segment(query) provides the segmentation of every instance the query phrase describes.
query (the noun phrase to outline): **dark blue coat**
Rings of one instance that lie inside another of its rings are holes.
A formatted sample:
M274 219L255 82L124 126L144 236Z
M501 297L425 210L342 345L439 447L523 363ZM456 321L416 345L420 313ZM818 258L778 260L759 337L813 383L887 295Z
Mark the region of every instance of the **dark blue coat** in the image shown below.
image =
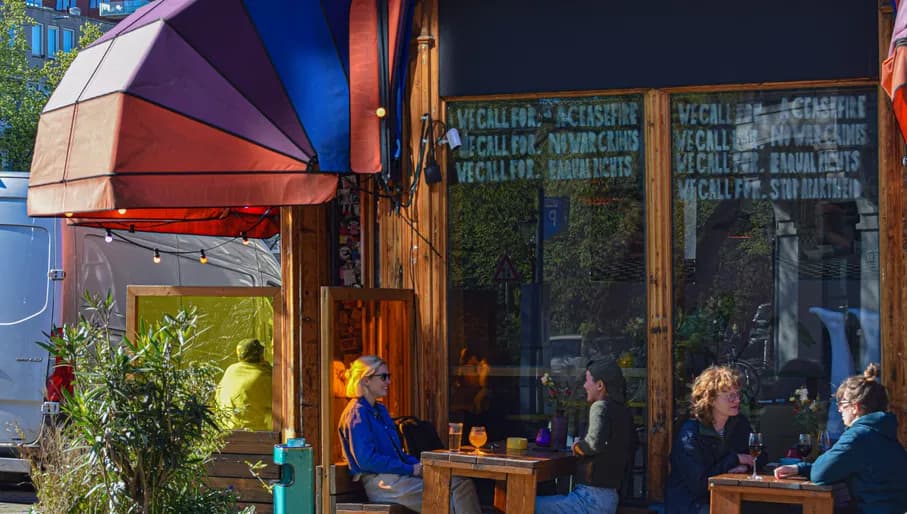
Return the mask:
M865 514L904 514L907 510L907 453L897 440L897 419L893 413L876 412L861 416L846 430L832 448L816 459L813 464L801 464L797 466L801 474L809 476L812 481L821 484L829 484L837 482L846 482L851 497L856 503L858 513Z
M724 473L739 465L737 454L748 454L748 438L752 427L744 416L738 415L729 419L725 427L725 436L723 440L713 427L704 425L695 419L686 420L674 438L670 455L670 472L668 478L666 492L666 508L668 514L698 514L701 507L709 505L708 477ZM759 460L760 465L765 459L764 454Z

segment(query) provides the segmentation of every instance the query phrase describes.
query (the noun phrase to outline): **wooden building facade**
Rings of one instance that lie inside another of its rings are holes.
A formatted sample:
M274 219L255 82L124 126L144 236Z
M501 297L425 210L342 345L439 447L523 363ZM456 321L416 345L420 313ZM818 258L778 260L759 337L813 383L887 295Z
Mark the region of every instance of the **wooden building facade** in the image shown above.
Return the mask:
M830 402L835 381L879 359L895 412L903 418L907 401L904 354L905 304L903 145L879 80L879 64L886 54L894 15L889 3L833 0L823 5L775 0L739 5L708 1L693 9L668 2L549 2L424 0L416 8L408 105L409 151L414 163L423 140L418 128L429 115L430 142L442 170L442 182L421 185L408 201L384 199L371 179L361 181L363 286L414 291L413 375L392 385L410 389L413 414L434 421L440 432L449 419L488 425L491 440L530 433L555 413L537 379L550 372L572 388L571 373L591 358L616 358L625 370L642 443L628 495L642 502L663 499L673 425L682 416L689 380L708 363L732 361L755 376L747 413L767 432L777 432L775 456L789 445L787 432L808 429L791 425L788 397L803 384L819 402ZM284 282L283 362L276 375L288 380L283 416L312 441L323 437L323 365L320 286L332 285L328 206L284 208L282 219ZM578 395L566 402L572 433L582 433L582 409ZM823 412L816 426L834 432L836 420ZM450 128L457 128L462 146L446 145Z

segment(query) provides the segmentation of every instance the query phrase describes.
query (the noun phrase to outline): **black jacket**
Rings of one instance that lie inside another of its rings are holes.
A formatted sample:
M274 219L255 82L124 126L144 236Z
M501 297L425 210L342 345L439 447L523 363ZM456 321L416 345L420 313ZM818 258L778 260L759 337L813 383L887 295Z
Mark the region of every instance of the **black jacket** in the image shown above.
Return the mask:
M666 492L666 505L668 514L697 514L701 507L709 504L708 477L724 473L739 465L737 454L748 454L748 438L752 428L745 416L739 415L729 419L725 427L725 436L723 440L713 427L704 425L697 420L693 419L686 421L675 436L670 455L671 468L668 478ZM760 466L767 460L764 452L757 462Z

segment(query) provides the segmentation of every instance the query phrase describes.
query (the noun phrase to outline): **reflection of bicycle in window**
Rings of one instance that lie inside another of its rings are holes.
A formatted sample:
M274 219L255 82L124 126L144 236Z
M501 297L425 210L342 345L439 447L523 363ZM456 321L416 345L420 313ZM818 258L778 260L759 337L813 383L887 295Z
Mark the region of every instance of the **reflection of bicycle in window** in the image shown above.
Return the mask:
M771 356L771 303L759 304L753 318L748 337L744 339L740 333L736 324L731 325L726 331L722 346L724 350L718 362L737 370L743 377L742 393L750 403L757 401L761 388L761 376L768 368ZM748 356L753 354L753 349L758 353L758 357Z

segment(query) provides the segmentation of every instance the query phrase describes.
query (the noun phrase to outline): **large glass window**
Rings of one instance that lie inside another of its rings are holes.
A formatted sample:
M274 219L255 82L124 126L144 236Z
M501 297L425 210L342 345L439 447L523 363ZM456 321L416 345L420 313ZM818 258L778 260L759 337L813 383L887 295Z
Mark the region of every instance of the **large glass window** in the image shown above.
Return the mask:
M671 101L675 310L675 397L678 416L683 415L690 380L710 362L732 362L748 376L746 412L772 441L767 444L776 457L795 442L797 432L828 430L833 439L844 429L831 396L842 379L879 360L879 267L877 121L877 90L873 87L673 95ZM788 398L804 385L810 398L820 400L813 415L795 410Z
M629 383L628 399L639 424L644 424L646 399L643 111L641 95L452 102L448 107L447 126L458 129L463 145L453 152L448 164L451 183L449 190L449 264L450 418L471 425L486 425L491 441L511 436L533 436L559 409L567 413L570 435L583 435L588 409L581 383L588 360L603 358L620 362ZM546 371L571 392L553 402L538 382ZM644 470L627 484L632 496L643 496Z

